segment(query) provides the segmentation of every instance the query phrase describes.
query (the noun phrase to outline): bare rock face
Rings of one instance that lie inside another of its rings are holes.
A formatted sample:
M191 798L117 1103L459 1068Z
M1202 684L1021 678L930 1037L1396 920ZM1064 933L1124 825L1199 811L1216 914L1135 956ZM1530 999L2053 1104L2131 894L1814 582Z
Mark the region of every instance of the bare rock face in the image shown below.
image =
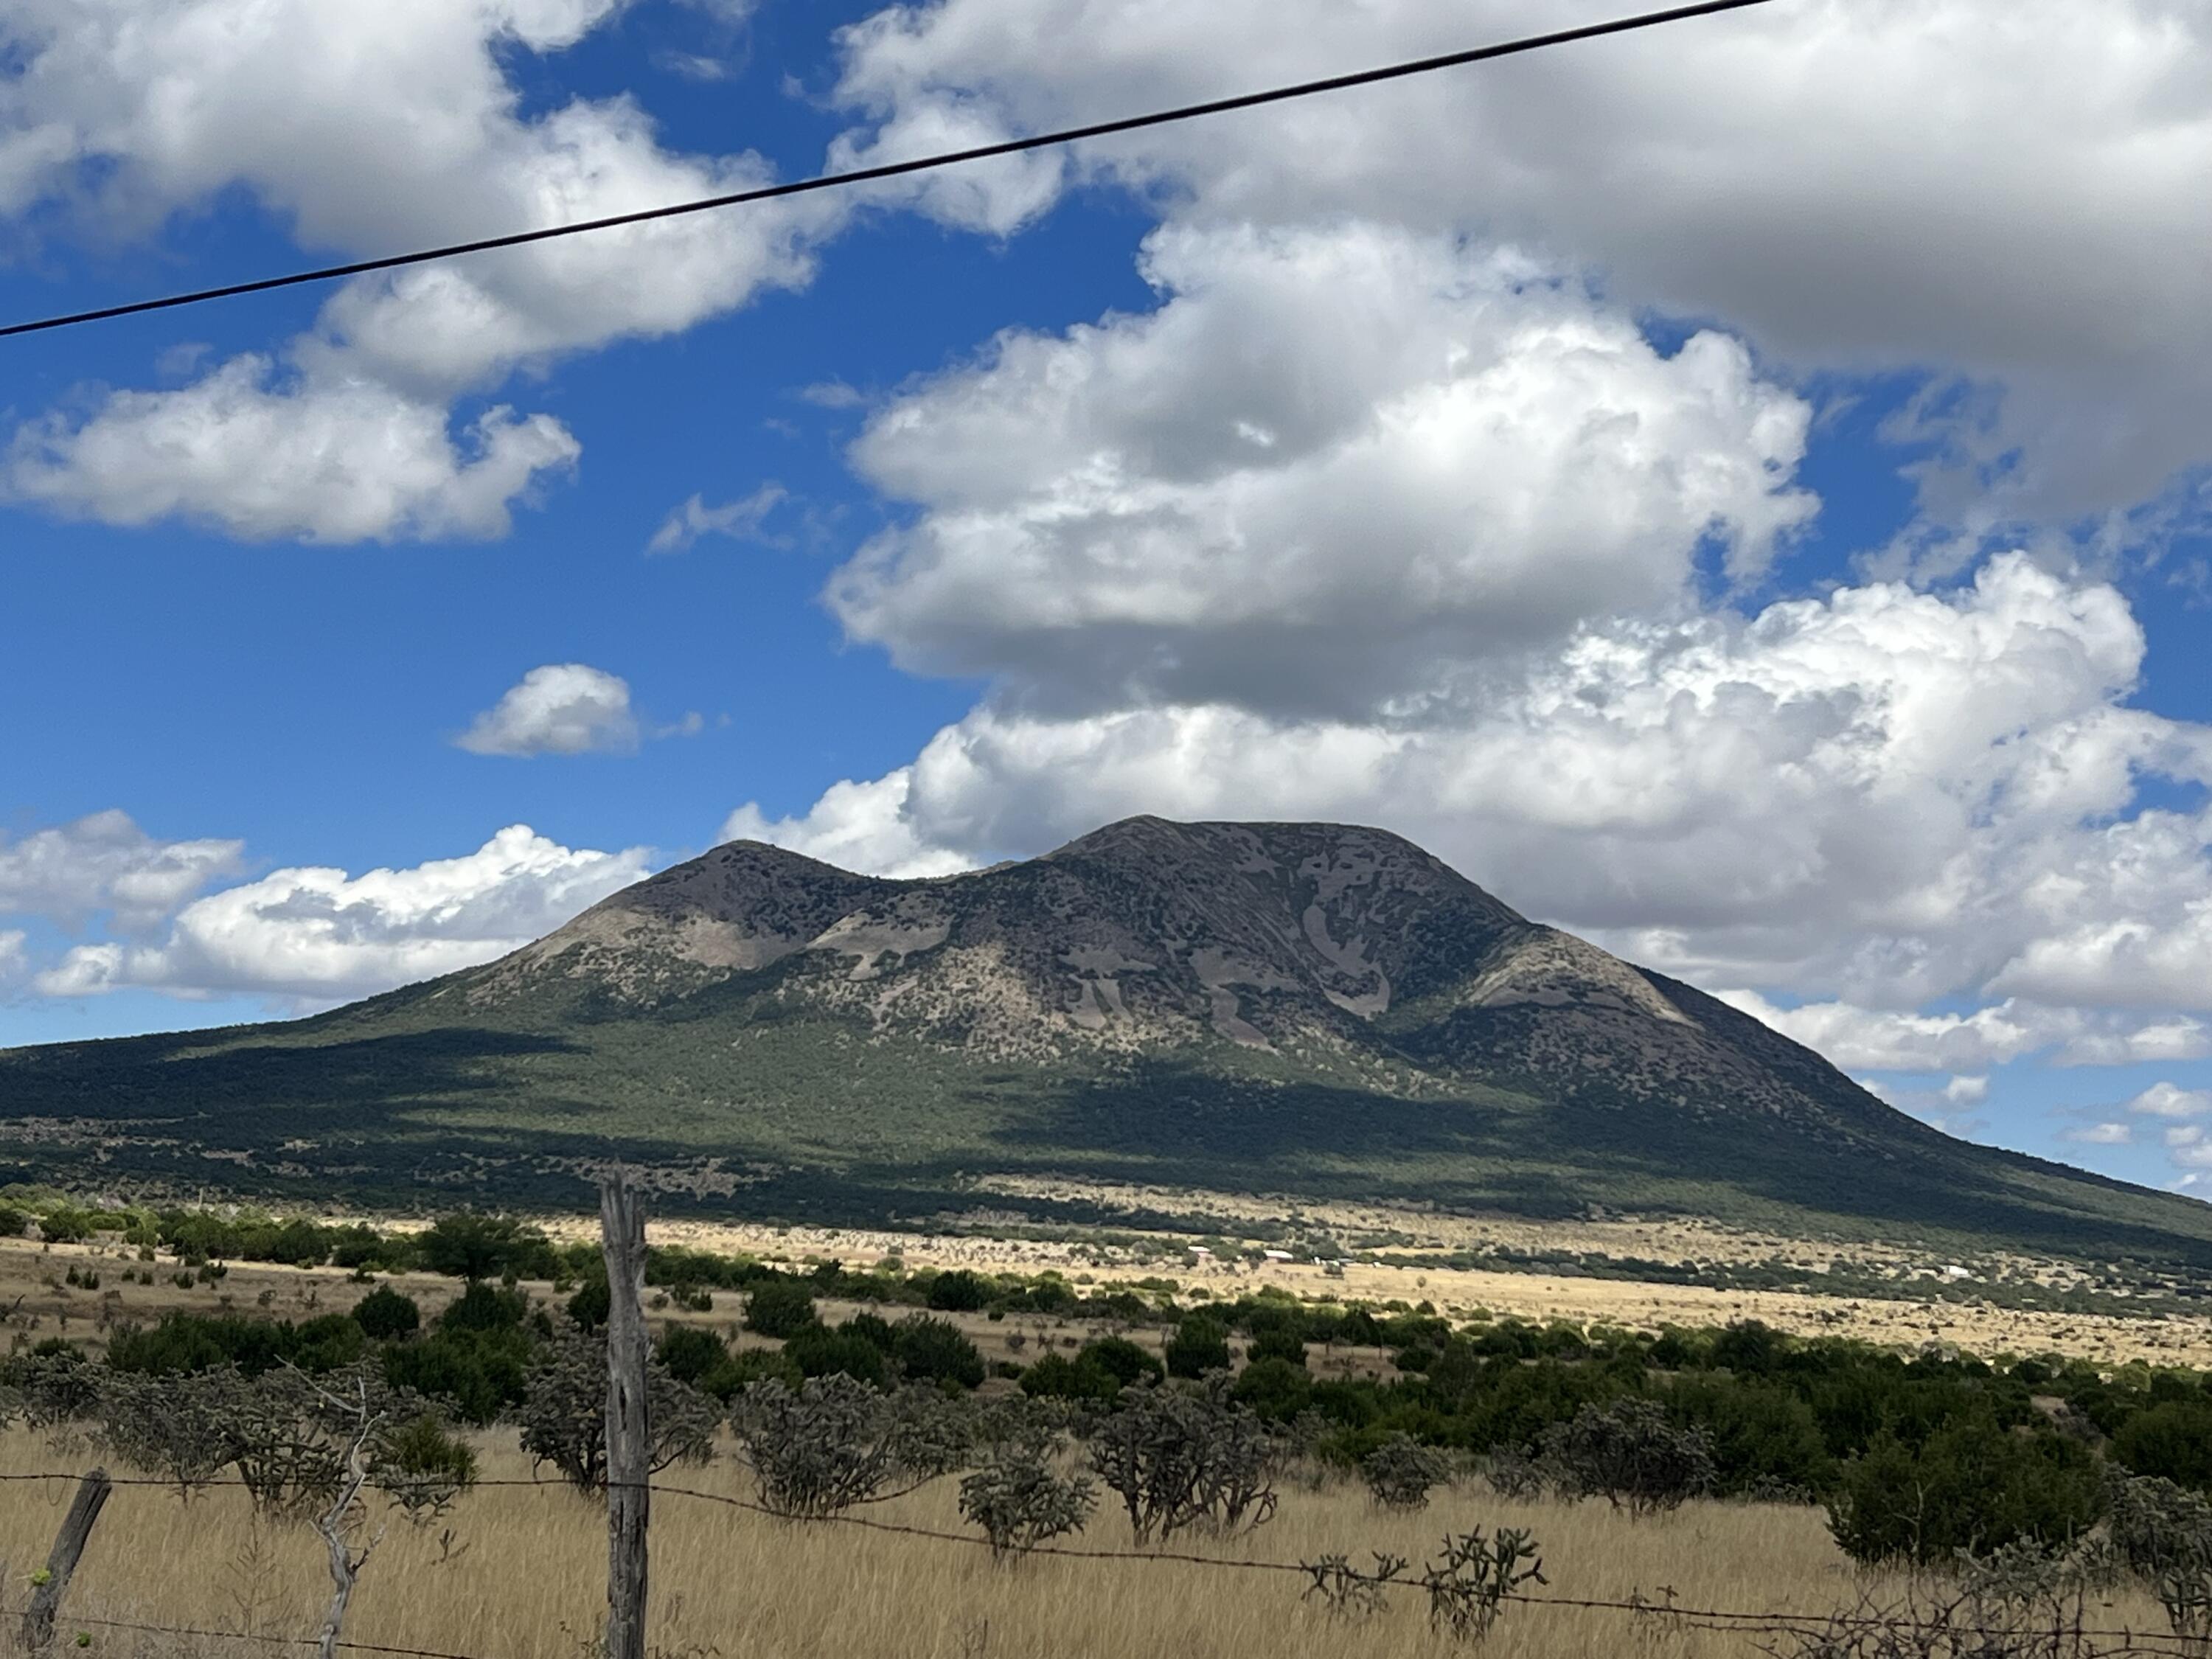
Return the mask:
M1531 922L1410 842L1379 830L1334 824L1180 823L1141 817L1111 824L1040 858L954 877L899 882L855 875L758 842L732 842L613 896L556 933L452 986L471 1011L495 1011L514 1000L574 994L605 1010L647 1015L729 991L772 992L778 1014L838 1020L878 1041L904 1039L991 1060L1085 1064L1135 1056L1236 1053L1371 1073L1405 1066L1450 1084L1478 1079L1540 1094L1580 1089L1687 1109L1856 1121L1884 1109L1807 1052L1791 1076L1751 1052L1742 1018L1702 997L1694 1011L1665 982L1571 935Z
M899 883L853 875L757 842L731 843L611 896L557 932L468 978L467 1003L481 1008L563 979L620 1001L650 1007L784 963L795 995L976 1047L1015 1052L1055 1045L1119 1047L1213 1036L1262 1049L1292 1036L1337 1036L1388 1012L1404 986L1427 987L1449 970L1426 943L1449 936L1448 954L1543 933L1411 843L1382 831L1335 826L1181 824L1140 817L1112 825L1039 859L953 878ZM1565 956L1554 950L1543 994L1556 998L1577 981ZM1575 940L1601 976L1635 978L1633 971Z

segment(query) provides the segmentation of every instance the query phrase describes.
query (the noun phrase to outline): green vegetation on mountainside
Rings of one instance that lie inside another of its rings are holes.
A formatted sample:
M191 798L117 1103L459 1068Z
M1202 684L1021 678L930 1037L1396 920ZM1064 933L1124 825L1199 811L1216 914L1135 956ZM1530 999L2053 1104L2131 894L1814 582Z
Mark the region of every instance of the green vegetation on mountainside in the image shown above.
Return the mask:
M2212 1207L1948 1139L1881 1103L1814 1053L1698 992L1525 920L1415 847L1381 832L1325 825L1179 825L1133 819L1030 863L946 880L876 882L756 844L734 844L641 883L506 960L292 1024L0 1053L0 1179L413 1205L428 1193L568 1209L584 1177L611 1155L651 1168L705 1209L860 1224L988 1208L1047 1222L1096 1219L1082 1205L978 1196L978 1176L1042 1176L1562 1216L1608 1210L1685 1214L1792 1233L2212 1267Z

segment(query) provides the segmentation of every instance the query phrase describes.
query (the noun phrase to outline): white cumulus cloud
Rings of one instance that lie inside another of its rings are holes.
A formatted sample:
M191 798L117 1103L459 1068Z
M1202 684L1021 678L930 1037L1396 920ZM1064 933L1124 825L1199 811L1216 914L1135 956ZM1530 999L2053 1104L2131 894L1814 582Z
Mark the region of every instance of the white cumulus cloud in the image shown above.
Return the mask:
M0 914L33 914L73 927L103 912L124 931L137 931L157 924L213 882L238 870L244 843L227 839L162 841L149 836L126 814L112 809L10 840L0 835Z
M1917 369L1991 392L1930 399L1923 425L1948 451L1927 481L1929 507L1955 522L2029 514L2057 522L2133 504L2204 459L2198 412L2212 392L2212 323L2197 280L2212 252L2202 182L2212 170L2212 13L2172 0L1804 0L1263 111L1121 136L1059 155L884 187L950 222L1003 234L1033 218L1078 180L1117 179L1188 221L1302 226L1348 213L1536 247L1601 268L1630 303L1728 319L1767 351L1802 365ZM846 31L841 96L865 123L844 144L854 159L904 155L947 136L973 143L1442 52L1577 21L1537 0L1510 0L1475 11L1419 1L1231 0L1170 7L1140 0L945 0L887 9Z
M519 417L502 406L479 416L457 442L444 407L362 379L331 380L276 374L264 357L237 356L181 391L113 392L82 421L51 414L18 428L0 464L0 491L64 515L133 526L174 517L210 525L243 540L291 539L317 543L500 537L510 528L510 505L543 475L572 466L580 449L562 423L545 415Z
M2185 1090L2170 1082L2161 1081L2152 1085L2127 1103L2126 1109L2132 1113L2163 1118L2193 1118L2212 1114L2212 1090Z
M649 855L641 848L614 853L567 848L519 824L501 830L473 854L404 868L372 870L357 876L332 868L289 868L200 898L184 908L163 938L143 945L108 942L76 947L33 981L41 994L59 997L94 995L130 986L191 996L258 994L311 1005L344 1000L491 960L554 929L591 904L649 873Z
M628 683L619 677L582 663L545 665L531 670L490 708L480 714L456 742L459 747L477 754L524 757L545 754L573 755L591 752L626 752L636 749L641 732Z
M20 211L109 240L156 234L168 220L237 191L288 223L304 248L375 254L726 192L770 176L757 155L686 155L663 146L649 117L629 97L575 98L528 112L506 65L519 54L561 52L621 13L621 0L396 0L367 7L300 0L20 0L0 11L0 215ZM333 294L313 327L275 354L236 356L177 390L122 391L23 427L0 469L0 491L71 515L131 525L174 514L245 536L329 541L498 534L531 481L574 459L575 440L554 419L498 411L454 427L454 401L526 367L617 339L665 337L811 274L810 246L841 221L842 204L815 198L740 213L698 216L354 280Z
M2100 1121L2062 1131L2062 1138L2081 1144L2098 1146L2123 1146L2133 1144L2133 1127L2124 1121Z
M2203 1044L2202 1028L2165 1007L2051 1012L2024 998L1966 1013L1921 1013L1932 999L1980 993L2081 914L2155 915L2174 890L2212 890L2212 870L2186 837L2163 835L2160 813L2134 810L2138 778L2153 772L2198 780L2211 771L2205 730L2130 708L2143 639L2121 594L2008 556L1989 562L1972 585L1937 595L1887 582L1771 605L1753 617L1593 622L1477 707L1403 720L1273 714L1207 702L1058 714L994 699L937 734L908 767L831 792L815 812L752 828L793 846L844 846L881 868L1037 851L1110 818L1142 810L1175 817L1320 818L1381 823L1413 836L1525 911L1594 933L1626 955L1709 985L1788 988L1811 1006L1773 1016L1862 1066L1970 1072L2062 1043L2149 1054ZM2131 876L2104 868L2116 836L2144 849Z
M1816 503L1792 482L1811 415L1801 398L1759 377L1740 343L1711 331L1662 356L1624 313L1514 257L1359 222L1291 234L1168 228L1146 243L1145 272L1164 297L1158 309L1049 336L1009 332L980 362L911 389L874 415L852 451L858 471L881 491L924 509L911 526L884 532L833 579L828 598L849 632L922 671L1011 672L1060 692L1342 708L1436 694L1434 667L1548 643L1590 615L1669 609L1690 594L1705 543L1724 543L1730 573L1755 574Z

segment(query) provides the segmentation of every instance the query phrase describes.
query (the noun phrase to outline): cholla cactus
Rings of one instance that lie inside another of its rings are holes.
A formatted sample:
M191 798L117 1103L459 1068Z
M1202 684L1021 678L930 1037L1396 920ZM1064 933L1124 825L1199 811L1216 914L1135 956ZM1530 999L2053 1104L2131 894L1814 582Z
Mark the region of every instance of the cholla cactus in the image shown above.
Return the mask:
M933 1389L912 1388L888 1395L842 1374L809 1380L797 1391L775 1378L750 1384L732 1403L731 1422L755 1475L762 1504L780 1515L817 1518L908 1490L960 1466L969 1439L957 1405Z
M1143 1386L1123 1390L1118 1409L1098 1424L1092 1438L1091 1469L1122 1501L1139 1543L1165 1539L1183 1528L1202 1522L1222 1533L1257 1528L1273 1516L1278 1501L1273 1485L1275 1445L1258 1416L1230 1399L1224 1379L1217 1376L1199 1390Z
M541 1347L527 1374L526 1401L520 1410L523 1448L538 1462L551 1463L570 1484L586 1491L599 1491L606 1482L605 1403L608 1377L605 1335L568 1326ZM719 1413L712 1401L677 1380L656 1361L647 1368L648 1419L651 1432L650 1466L655 1473L679 1462L703 1462L711 1454L712 1436Z
M2197 1648L2212 1648L2212 1501L2164 1479L2128 1475L2113 1469L2107 1474L2106 1536L2112 1553L2124 1569L2142 1579L2160 1601L2175 1633Z
M1026 1553L1048 1540L1082 1530L1097 1506L1097 1491L1087 1476L1060 1474L1055 1466L1065 1443L1061 1436L1049 1431L1034 1431L1000 1442L981 1465L961 1480L959 1503L962 1516L985 1531L996 1560Z
M1361 1474L1373 1501L1382 1508L1411 1513L1426 1508L1431 1491L1449 1480L1453 1468L1449 1455L1437 1448L1422 1445L1404 1433L1395 1433L1361 1460Z
M1487 1536L1479 1527L1466 1534L1445 1536L1441 1555L1429 1563L1419 1584L1428 1592L1431 1627L1460 1641L1477 1641L1488 1634L1507 1601L1528 1583L1546 1583L1537 1543L1526 1529L1501 1528Z

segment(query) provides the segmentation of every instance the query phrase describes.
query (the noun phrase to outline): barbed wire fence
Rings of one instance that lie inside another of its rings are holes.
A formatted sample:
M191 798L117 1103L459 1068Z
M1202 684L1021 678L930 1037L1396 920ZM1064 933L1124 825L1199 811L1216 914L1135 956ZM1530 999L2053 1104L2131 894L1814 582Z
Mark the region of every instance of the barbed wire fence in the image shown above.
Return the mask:
M1650 1633L1700 1632L1759 1638L1911 1630L1917 1621L1902 1615L1848 1609L1814 1612L1799 1608L1737 1608L1684 1605L1668 1590L1656 1596L1599 1597L1507 1591L1498 1599L1519 1610L1624 1614ZM653 1497L732 1508L796 1527L848 1528L988 1551L990 1541L981 1535L849 1514L792 1516L744 1497L650 1480L644 1484ZM1312 1580L1316 1563L1215 1556L1164 1548L1131 1550L1044 1543L1026 1554L1092 1564L1151 1565ZM2203 1653L2204 1644L2185 1635L2124 1626L2101 1626L2075 1621L2046 1632L2077 1641L2118 1644L2095 1648L2098 1659L2182 1659ZM313 1649L319 1640L313 1633L289 1636L72 1614L62 1621L73 1630L100 1630L277 1648ZM333 1644L339 1651L382 1656L386 1659L507 1659L501 1656L339 1638ZM521 1489L573 1496L576 1488L559 1479L492 1478L472 1482L473 1488ZM2019 1626L1954 1621L1943 1626L1949 1635L1993 1638L2021 1634ZM67 1484L83 1479L78 1472L0 1472L0 1483ZM112 1476L114 1486L175 1490L175 1482L151 1477ZM20 1620L24 1610L0 1599L0 1621ZM204 1488L245 1487L243 1480L216 1478L198 1484ZM1412 1583L1392 1583L1385 1588L1415 1589Z

